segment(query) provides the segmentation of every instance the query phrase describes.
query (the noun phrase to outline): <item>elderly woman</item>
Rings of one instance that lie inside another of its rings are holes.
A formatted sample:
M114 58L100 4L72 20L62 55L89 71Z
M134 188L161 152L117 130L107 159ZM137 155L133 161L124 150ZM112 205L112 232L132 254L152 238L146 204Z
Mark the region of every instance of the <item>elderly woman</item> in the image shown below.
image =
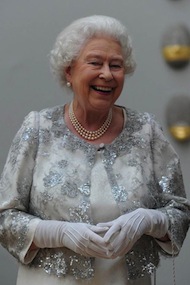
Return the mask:
M189 226L189 203L186 199L178 156L163 134L158 124L150 114L137 112L115 104L121 93L126 75L133 73L135 66L130 39L125 27L116 19L104 16L91 16L75 21L58 36L50 58L52 69L59 79L61 84L73 92L73 100L67 104L29 113L13 141L2 175L0 187L0 215L1 219L0 238L1 243L19 262L17 285L53 285L76 285L80 284L97 285L102 284L107 285L150 284L150 274L158 267L160 254L173 257L179 253Z

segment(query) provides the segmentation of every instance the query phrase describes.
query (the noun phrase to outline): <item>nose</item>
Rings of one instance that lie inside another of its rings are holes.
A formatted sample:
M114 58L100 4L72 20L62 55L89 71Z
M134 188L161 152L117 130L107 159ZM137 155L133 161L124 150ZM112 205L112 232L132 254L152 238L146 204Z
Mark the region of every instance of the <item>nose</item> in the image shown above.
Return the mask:
M106 64L102 66L99 76L100 79L104 79L105 81L109 81L113 79L113 77L112 73L110 69L110 66Z

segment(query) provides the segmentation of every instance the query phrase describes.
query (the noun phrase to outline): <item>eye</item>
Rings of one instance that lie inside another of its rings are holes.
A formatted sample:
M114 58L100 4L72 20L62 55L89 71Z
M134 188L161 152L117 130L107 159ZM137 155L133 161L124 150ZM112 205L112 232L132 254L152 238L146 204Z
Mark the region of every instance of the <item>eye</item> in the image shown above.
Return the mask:
M120 61L114 61L110 63L110 68L115 69L121 69L123 67L123 63Z
M113 69L117 70L122 68L122 65L118 64L112 64L111 63L110 68Z
M121 65L115 64L114 64L109 65L113 68L121 68Z
M94 66L100 66L101 64L102 63L97 61L93 61L88 64L90 64Z

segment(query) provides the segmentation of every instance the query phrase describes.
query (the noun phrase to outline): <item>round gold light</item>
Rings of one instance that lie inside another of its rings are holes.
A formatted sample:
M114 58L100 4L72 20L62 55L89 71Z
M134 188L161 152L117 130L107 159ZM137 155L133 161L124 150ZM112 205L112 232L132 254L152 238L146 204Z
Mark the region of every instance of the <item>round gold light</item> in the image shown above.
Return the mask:
M169 128L169 130L173 137L177 140L183 142L181 141L186 141L190 139L190 126L173 126Z
M180 60L180 61L190 60L190 46L171 45L170 45L169 46L165 46L162 51L163 53L164 58L168 61L176 61Z

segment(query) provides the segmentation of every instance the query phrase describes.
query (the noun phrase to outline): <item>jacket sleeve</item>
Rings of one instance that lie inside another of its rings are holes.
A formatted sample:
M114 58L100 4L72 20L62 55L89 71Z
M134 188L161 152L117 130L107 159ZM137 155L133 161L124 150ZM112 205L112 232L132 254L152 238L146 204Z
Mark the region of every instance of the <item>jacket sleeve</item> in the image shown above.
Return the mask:
M151 117L152 134L152 138L151 145L155 182L157 190L156 192L157 194L156 201L157 199L157 208L159 209L167 215L169 220L169 228L168 235L170 238L171 242L161 242L157 240L157 242L166 253L176 255L178 254L181 248L189 227L190 219L190 204L186 197L180 163L179 157L169 142L164 135L162 130L159 124Z
M21 127L14 138L11 146L8 155L1 177L0 184L0 244L4 247L16 258L23 263L28 263L33 259L37 252L38 251L28 251L32 242L35 229L39 221L37 217L28 214L30 197L30 193L33 177L33 171L35 164L35 159L38 148L38 112L30 112L25 118Z

